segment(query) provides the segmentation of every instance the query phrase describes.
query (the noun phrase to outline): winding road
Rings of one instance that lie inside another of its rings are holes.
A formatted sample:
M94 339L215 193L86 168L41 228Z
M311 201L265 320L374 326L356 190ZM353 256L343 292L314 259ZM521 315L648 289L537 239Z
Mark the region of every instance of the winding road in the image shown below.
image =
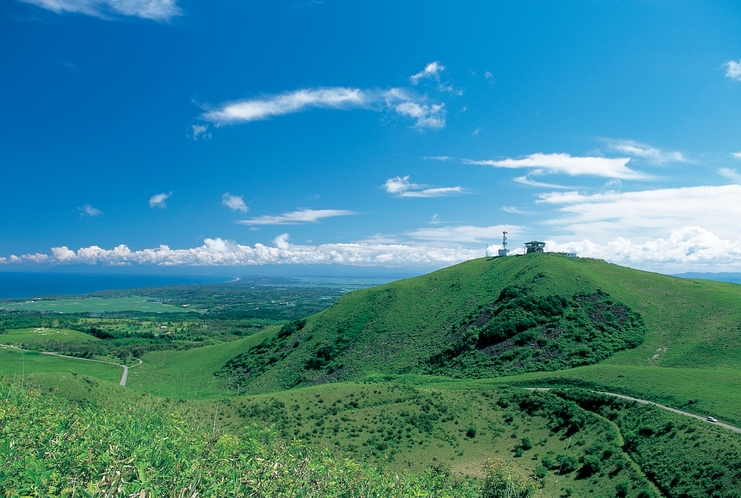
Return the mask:
M142 364L142 359L137 359L139 363L130 367L125 365L107 361L82 358L51 352L41 352L41 354L54 356L76 360L101 363L122 367L123 371L122 376L120 381L120 385L125 387L127 382L129 369ZM9 348L25 352L37 352L32 350L25 350L16 346L3 344L0 344L0 347Z
M730 430L737 433L741 433L741 428L733 426L720 422L709 422L706 417L701 416L676 409L654 402L614 393L599 391L591 391L596 393L628 400L647 405L653 405L662 409L693 418ZM525 388L526 390L535 391L548 391L552 389L548 388Z
M52 352L42 352L41 354L49 355L72 359L83 361L95 362L100 363L108 364L117 366L122 367L123 371L122 376L120 381L120 385L125 387L127 382L129 366L112 362L107 361L82 358L75 357ZM133 365L131 368L142 364L142 360L138 359L139 363L137 365Z

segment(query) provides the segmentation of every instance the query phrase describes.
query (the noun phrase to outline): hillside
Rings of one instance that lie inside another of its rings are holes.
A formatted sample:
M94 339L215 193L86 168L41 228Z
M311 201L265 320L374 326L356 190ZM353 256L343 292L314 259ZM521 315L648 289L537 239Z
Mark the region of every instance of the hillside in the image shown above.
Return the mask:
M398 374L429 374L468 378L479 378L564 369L603 362L610 364L707 368L741 368L741 357L734 353L741 345L741 287L725 283L679 279L616 266L598 260L566 258L552 253L516 257L477 259L426 275L349 293L328 310L292 324L227 362L218 374L233 386L252 392L263 392L340 380L354 380L373 373Z

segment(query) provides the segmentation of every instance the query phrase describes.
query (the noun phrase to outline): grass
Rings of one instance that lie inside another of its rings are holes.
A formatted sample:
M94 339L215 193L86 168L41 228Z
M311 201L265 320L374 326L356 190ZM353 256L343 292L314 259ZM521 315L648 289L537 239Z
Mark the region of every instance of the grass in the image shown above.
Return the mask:
M42 299L17 302L4 302L2 308L7 309L12 309L24 311L42 311L64 313L105 313L129 311L156 313L185 313L198 311L162 303L143 296L129 296L127 297L108 298L92 297L76 298Z
M452 389L466 388L493 389L506 385L529 387L575 386L627 395L656 402L702 416L711 415L729 424L741 426L741 372L736 370L720 369L713 370L624 366L600 364L557 372L532 373L495 379L461 380L438 380L431 377L411 378L407 381L416 385L434 385L439 388Z
M130 371L127 387L133 390L163 397L190 399L214 398L225 394L223 381L214 376L215 372L221 368L227 360L263 340L267 336L274 334L279 328L273 327L244 338L227 343L181 351L161 351L149 353L142 357L143 364Z
M100 340L90 335L75 330L40 327L38 328L14 329L8 330L4 333L0 334L0 343L6 344L17 345L29 342L38 342L55 341L67 343L70 342L92 342Z
M558 490L569 488L578 496L588 495L590 489L598 489L607 494L617 481L624 479L646 484L641 472L630 466L628 459L616 454L616 460L605 464L605 472L614 474L609 481L596 475L586 478L572 468L558 477L558 466L551 462L545 470L543 462L556 461L559 455L567 455L579 462L587 449L614 432L611 425L598 417L587 415L590 421L572 435L564 428L558 429L547 414L528 415L515 406L501 405L501 390L419 388L392 382L374 382L366 384L339 383L291 390L280 393L235 397L223 401L218 422L226 427L240 427L246 424L271 425L283 439L297 438L319 448L327 448L336 454L373 463L398 471L411 470L419 473L430 465L453 473L481 477L484 463L491 458L500 459L529 473L534 473L540 466L545 488L551 490L558 479Z
M21 379L27 376L43 373L52 373L58 376L57 379L60 383L65 381L65 377L84 376L111 382L119 383L122 373L121 367L107 364L42 354L38 352L24 351L12 348L2 347L0 351L0 375L11 378Z

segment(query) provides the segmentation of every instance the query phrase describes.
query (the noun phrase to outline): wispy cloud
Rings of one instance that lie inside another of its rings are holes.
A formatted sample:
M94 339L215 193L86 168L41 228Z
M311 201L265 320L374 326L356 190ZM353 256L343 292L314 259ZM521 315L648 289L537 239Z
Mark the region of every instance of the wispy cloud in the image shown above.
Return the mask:
M383 186L387 193L400 197L415 198L433 198L466 193L465 189L459 186L453 187L446 187L428 188L425 186L409 182L409 175L402 177L399 176L388 179Z
M573 235L601 242L613 239L616 233L626 237L653 238L659 234L687 226L699 226L729 239L741 239L741 225L727 221L741 219L741 185L725 185L662 189L627 192L608 192L589 195L575 192L541 194L538 203L549 206L561 213L562 217L550 220L547 224L560 227L561 233L565 230Z
M631 158L578 157L573 157L566 153L554 153L550 154L536 153L519 159L489 160L463 160L468 164L484 165L501 168L510 168L514 169L521 168L539 169L549 173L561 173L573 176L580 175L586 175L625 179L646 179L648 175L631 169L626 166Z
M727 69L725 76L732 79L737 81L741 81L741 58L739 61L735 61L731 60L725 63L724 65Z
M342 110L357 109L369 109L379 111L385 109L390 109L403 116L414 118L416 128L442 128L445 124L445 104L426 104L424 100L400 88L393 88L386 90L366 90L355 88L331 87L329 88L303 89L276 95L225 103L202 114L201 118L219 125L245 123L305 111L312 108L325 108Z
M445 162L453 158L446 156L425 156L421 158L424 160L434 160L438 161Z
M201 125L195 124L191 126L192 131L191 135L194 141L200 138L207 140L211 139L212 135L209 130L209 125Z
M149 206L152 208L158 207L163 209L167 207L166 203L167 199L171 197L172 191L168 193L162 193L154 195L149 199Z
M234 211L248 212L248 208L243 200L241 196L232 195L228 192L222 195L222 205L223 205Z
M741 173L733 169L725 167L723 167L718 170L718 173L724 177L729 179L737 183L741 184Z
M574 187L570 187L549 183L541 182L533 180L526 175L520 177L516 177L512 180L520 184L542 188L568 189ZM537 172L533 172L533 174L538 174Z
M102 215L103 213L102 211L92 206L92 205L88 203L78 208L81 217L86 215L90 217L96 217Z
M131 16L160 21L168 21L174 17L182 14L181 10L177 5L175 0L18 0L58 13L66 12L83 14L108 19L115 15Z
M443 242L459 244L462 243L485 243L500 239L504 230L516 236L523 231L519 226L507 225L482 226L464 225L459 225L457 226L451 226L435 228L422 228L404 233L404 235L410 238L419 240Z
M240 220L235 223L247 225L285 225L307 223L315 223L322 219L333 217L354 215L354 212L345 210L327 209L318 210L310 209L300 209L295 211L275 216L271 216L267 215L245 220Z
M741 159L741 152L733 152L735 153L731 153L731 156L736 159Z
M446 69L440 62L437 61L427 64L423 70L413 75L409 78L411 85L418 85L421 80L426 79L432 79L436 81L440 81L440 73Z
M664 151L658 148L645 144L631 140L625 140L603 139L609 149L613 151L641 158L656 164L663 164L669 162L689 162L687 158L680 152L676 151Z

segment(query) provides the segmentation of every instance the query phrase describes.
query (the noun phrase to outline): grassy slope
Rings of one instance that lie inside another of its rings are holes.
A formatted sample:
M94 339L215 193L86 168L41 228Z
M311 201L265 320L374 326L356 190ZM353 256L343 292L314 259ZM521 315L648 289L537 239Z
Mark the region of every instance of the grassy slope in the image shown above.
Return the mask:
M191 399L214 397L225 394L220 381L213 374L229 359L277 332L278 328L272 327L245 338L227 343L182 351L173 351L169 350L149 353L142 358L143 364L130 370L127 387L133 390L158 396Z
M23 352L12 348L0 348L0 375L12 378L19 378L33 374L42 373L55 373L59 382L64 382L65 376L87 376L112 382L119 383L123 370L118 366L75 359L65 358L28 351Z
M392 373L424 373L426 360L448 342L453 326L496 299L501 289L509 285L530 285L535 293L568 295L601 289L641 314L646 322L648 333L643 344L634 350L619 352L603 364L710 369L741 369L741 330L741 286L717 282L686 280L629 269L590 259L571 259L556 255L545 254L520 257L474 260L419 277L350 293L331 308L311 318L299 339L303 341L295 350L250 385L252 392L274 391L294 385L302 377L305 383L356 379L373 372ZM335 341L337 328L347 328L362 326L362 332L340 359L344 369L327 377L325 372L306 372L303 367L319 346Z

